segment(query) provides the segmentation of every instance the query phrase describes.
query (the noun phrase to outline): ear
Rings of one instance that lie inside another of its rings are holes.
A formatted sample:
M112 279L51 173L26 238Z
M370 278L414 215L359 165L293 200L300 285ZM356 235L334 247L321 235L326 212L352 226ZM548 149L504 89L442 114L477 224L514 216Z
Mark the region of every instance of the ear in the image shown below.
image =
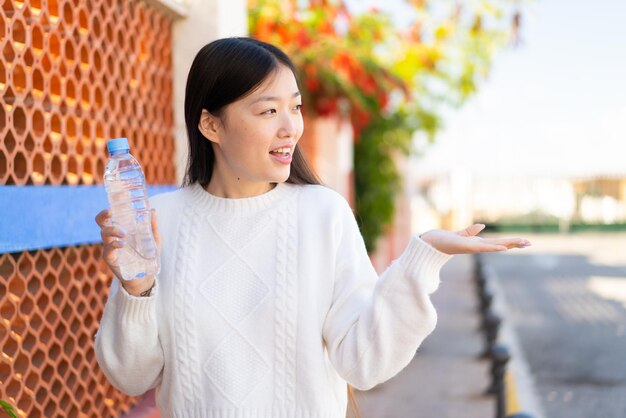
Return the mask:
M206 138L212 142L219 144L220 142L219 132L220 132L221 121L215 116L205 109L203 109L201 115L200 120L198 124L198 128L202 135Z

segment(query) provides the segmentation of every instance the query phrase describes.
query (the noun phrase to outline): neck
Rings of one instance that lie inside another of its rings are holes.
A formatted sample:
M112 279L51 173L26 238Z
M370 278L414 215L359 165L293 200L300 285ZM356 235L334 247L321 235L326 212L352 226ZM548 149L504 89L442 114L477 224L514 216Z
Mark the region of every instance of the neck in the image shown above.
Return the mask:
M205 189L209 194L219 197L236 199L253 197L256 196L261 195L273 189L276 185L275 183L255 182L248 182L236 179L231 182L226 182L214 175Z

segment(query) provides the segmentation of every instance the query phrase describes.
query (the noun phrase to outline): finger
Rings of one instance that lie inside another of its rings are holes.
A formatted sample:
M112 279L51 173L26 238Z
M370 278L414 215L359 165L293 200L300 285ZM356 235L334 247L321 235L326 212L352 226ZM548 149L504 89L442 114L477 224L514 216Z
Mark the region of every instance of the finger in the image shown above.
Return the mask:
M504 246L509 249L512 248L523 248L527 247L531 245L528 241L524 240L514 239L505 240L501 239L497 239L489 242L492 244Z
M489 246L487 249L486 247L486 251L491 252L499 252L506 251L509 249L505 246L499 245L494 245L493 246Z
M463 246L457 246L454 251L454 254L472 254L488 252L501 252L509 250L506 246L484 243L472 243L474 244Z
M125 237L125 232L117 227L111 226L106 226L101 229L101 237L104 244L108 244L112 242L116 241L124 237Z
M123 240L116 240L104 245L103 250L106 259L111 260L112 256L116 256L115 250L122 248L126 245L125 241Z
M156 210L152 208L151 213L152 217L151 218L151 224L152 228L153 236L157 245L157 247L160 247L161 242L160 241L160 235L158 229L157 217Z
M122 240L118 240L120 241L115 241L103 246L103 258L106 263L109 267L114 273L117 277L121 277L119 270L119 267L117 254L117 250L122 248L125 246L125 242Z
M467 253L471 253L496 252L501 252L506 251L509 249L505 246L485 243L481 243L481 244L474 245L468 249Z
M520 238L495 238L493 239L485 239L485 241L491 244L504 246L508 248L523 248L527 247L531 245L530 241Z
M101 211L97 214L95 218L95 222L101 227L106 226L106 221L110 221L111 213L110 208L109 210L108 208Z

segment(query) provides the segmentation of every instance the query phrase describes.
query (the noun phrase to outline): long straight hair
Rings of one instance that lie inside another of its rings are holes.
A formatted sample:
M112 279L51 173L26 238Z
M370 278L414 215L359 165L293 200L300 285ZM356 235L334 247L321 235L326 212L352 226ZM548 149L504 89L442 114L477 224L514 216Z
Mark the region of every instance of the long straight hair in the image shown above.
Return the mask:
M273 45L247 37L234 37L216 40L204 46L197 54L191 66L187 79L184 108L189 150L183 186L199 183L204 187L210 182L215 162L215 155L210 142L200 132L198 126L203 109L216 116L221 116L226 106L250 94L264 81L278 70L280 65L288 67L296 77L297 72L293 63L285 53ZM308 164L298 145L294 151L290 174L286 182L296 184L321 184L320 180Z
M361 418L360 413L354 392L353 386L349 385L347 386L348 402L348 409L346 414L346 418Z

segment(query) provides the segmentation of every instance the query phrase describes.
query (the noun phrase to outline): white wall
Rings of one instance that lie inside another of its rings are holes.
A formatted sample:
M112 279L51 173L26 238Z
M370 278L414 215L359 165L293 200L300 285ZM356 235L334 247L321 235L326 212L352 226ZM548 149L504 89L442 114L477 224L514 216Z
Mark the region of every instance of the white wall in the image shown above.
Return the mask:
M190 0L186 17L174 23L173 40L173 63L174 111L176 146L176 174L179 185L182 180L186 166L187 156L187 139L184 116L184 98L187 75L193 59L200 48L211 41L219 38L231 36L242 36L247 34L247 8L245 0Z
M197 52L205 45L215 39L232 36L247 36L247 9L246 0L145 0L154 7L166 10L176 16L176 20L173 26L172 52L173 68L173 103L175 127L175 150L176 180L179 185L184 175L187 158L187 140L184 116L184 100L187 75L192 62Z

